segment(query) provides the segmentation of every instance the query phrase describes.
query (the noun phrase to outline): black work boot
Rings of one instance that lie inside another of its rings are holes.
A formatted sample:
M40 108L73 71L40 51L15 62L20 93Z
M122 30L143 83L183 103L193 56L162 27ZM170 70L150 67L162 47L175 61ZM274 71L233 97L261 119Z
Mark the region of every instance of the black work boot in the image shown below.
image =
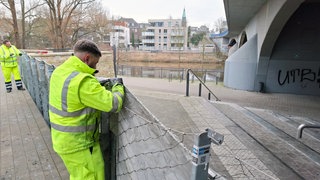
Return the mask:
M21 90L24 91L26 89L22 87L22 86L17 88L19 89L17 90Z

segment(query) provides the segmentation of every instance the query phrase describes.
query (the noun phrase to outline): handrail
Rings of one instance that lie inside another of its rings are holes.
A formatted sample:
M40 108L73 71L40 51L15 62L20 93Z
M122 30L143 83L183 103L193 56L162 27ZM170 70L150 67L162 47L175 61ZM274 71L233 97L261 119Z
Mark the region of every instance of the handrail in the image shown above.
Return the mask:
M206 85L191 69L189 69L187 70L186 85L186 96L189 96L189 76L190 72L199 80L201 86L202 83L202 85L209 91L209 95L208 98L210 101L210 94L212 94L216 99L216 101L220 101L220 99L216 96L215 95ZM200 85L199 90L199 97L201 94L201 87Z
M309 124L308 125L306 124L302 124L298 127L297 138L302 138L303 129L306 128L320 128L320 125L315 125L311 124L313 125Z

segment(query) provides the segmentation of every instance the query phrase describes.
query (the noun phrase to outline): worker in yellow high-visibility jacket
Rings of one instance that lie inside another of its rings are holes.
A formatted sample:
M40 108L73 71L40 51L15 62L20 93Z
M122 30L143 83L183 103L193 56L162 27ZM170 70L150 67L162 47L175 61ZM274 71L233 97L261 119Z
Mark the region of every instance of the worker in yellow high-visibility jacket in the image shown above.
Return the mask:
M16 85L18 90L26 90L23 87L19 70L17 57L22 55L22 54L14 45L13 46L9 40L4 40L2 45L0 47L0 58L2 70L4 76L7 93L9 93L12 91L12 87L11 76L13 74Z
M124 87L121 79L116 79L110 91L105 88L94 76L96 69L96 65L101 57L101 53L97 46L94 42L87 40L79 40L74 46L74 55L72 56L54 70L50 79L49 104L49 111L53 148L59 155L62 159L70 175L70 179L91 179L100 180L104 179L104 162L98 139L99 135L98 127L102 111L109 112L120 112L124 96Z

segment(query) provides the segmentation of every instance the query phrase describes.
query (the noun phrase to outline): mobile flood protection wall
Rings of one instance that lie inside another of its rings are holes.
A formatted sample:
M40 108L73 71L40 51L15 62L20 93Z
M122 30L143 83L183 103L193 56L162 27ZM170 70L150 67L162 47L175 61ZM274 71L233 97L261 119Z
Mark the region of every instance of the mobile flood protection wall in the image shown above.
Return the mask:
M173 180L190 179L192 171L192 157L189 151L185 148L180 140L153 115L149 112L139 100L126 88L126 93L123 108L120 113L116 114L112 113L103 113L102 117L100 141L101 147L104 154L106 173L106 179L119 179L147 180L151 179L158 180L168 179ZM48 110L49 85L50 77L55 67L43 61L24 54L20 60L20 68L23 81L30 94L49 127L50 127L50 122Z

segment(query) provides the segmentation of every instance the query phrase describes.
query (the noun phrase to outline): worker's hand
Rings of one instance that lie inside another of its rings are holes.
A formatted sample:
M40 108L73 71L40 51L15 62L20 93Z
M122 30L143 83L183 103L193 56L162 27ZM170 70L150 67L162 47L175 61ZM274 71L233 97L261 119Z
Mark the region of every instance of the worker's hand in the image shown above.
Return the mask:
M111 79L112 85L119 84L123 85L123 81L122 78L113 78Z
M22 53L19 53L19 56L22 56Z
M103 85L103 87L104 85L106 89L110 91L112 90L112 85L113 87L111 80L109 79L107 79Z
M107 88L105 89L112 90L114 86L118 85L122 85L123 87L123 82L122 78L110 78L112 79L108 79L108 80L105 84L104 86Z
M13 57L15 55L12 53L11 52L10 57Z

